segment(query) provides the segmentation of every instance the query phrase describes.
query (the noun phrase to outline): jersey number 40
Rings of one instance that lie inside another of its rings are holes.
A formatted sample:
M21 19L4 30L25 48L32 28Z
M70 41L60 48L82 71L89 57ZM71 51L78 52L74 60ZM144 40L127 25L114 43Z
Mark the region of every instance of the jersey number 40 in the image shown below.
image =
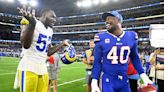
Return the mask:
M120 50L120 57L118 56L117 51L117 49L118 51L117 46L113 46L111 50L109 52L107 56L107 59L113 60L110 62L113 64L118 64L118 58L121 64L123 64L127 63L129 57L130 51L130 47L128 46L122 46ZM125 51L127 51L127 53L124 60L124 57Z

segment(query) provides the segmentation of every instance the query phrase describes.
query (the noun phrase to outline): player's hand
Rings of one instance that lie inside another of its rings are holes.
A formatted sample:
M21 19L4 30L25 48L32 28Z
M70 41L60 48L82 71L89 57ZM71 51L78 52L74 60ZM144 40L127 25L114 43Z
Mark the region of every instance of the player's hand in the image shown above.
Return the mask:
M70 45L68 41L69 40L65 40L61 43L63 43L63 45L67 46L71 46Z
M140 76L143 81L143 86L147 86L149 84L153 84L153 83L148 77L145 73L142 73Z
M35 18L34 20L35 14L35 9L33 9L30 7L23 6L23 7L20 8L20 7L17 8L19 13L23 16L31 23L35 22Z
M98 80L96 79L92 79L91 85L92 89L92 91L90 92L101 92L98 86Z

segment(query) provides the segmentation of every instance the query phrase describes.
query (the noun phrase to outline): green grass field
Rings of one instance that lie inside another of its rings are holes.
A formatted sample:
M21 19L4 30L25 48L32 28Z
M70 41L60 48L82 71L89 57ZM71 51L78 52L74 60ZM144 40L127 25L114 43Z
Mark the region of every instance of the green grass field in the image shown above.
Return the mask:
M60 66L61 64L61 68L58 78L58 92L85 92L86 88L85 90L85 65L79 62L75 62L75 63L68 65L62 64L61 62ZM19 59L18 58L6 57L0 57L0 92L19 92L19 88L18 90L13 89L13 85L15 77L15 75L18 63L19 63ZM52 90L51 92L53 92Z

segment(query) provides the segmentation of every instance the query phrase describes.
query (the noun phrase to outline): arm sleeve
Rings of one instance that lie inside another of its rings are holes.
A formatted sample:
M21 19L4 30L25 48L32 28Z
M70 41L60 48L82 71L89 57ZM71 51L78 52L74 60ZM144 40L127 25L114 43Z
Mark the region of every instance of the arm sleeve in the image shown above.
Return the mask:
M98 81L101 73L102 67L101 68L102 64L101 62L102 56L102 50L100 46L100 42L96 42L95 45L94 50L95 48L94 53L94 59L92 71L92 79L97 79Z
M137 44L138 44L137 38L136 38L133 46L131 50L130 57L131 60L134 67L137 71L140 75L141 74L144 73L144 69L143 69L141 61L138 54L138 48Z

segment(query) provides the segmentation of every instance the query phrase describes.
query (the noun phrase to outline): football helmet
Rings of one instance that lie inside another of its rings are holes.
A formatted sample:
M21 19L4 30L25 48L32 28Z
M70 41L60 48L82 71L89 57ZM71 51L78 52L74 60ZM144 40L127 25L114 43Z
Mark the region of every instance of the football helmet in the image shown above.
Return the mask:
M65 64L70 64L74 62L74 60L75 62L77 58L75 48L74 50L74 46L70 45L72 46L68 46L64 49L64 53L62 57L61 58L62 62Z

